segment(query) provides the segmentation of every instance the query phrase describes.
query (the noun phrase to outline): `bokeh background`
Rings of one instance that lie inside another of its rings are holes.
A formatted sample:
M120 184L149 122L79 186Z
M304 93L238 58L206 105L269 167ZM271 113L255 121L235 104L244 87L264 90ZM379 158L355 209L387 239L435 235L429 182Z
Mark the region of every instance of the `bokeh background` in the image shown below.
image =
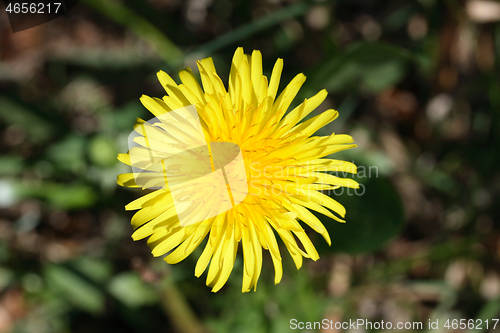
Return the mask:
M290 320L306 321L363 319L396 322L460 319L491 319L500 317L500 41L500 2L481 0L340 0L334 1L230 0L83 0L65 16L35 28L12 34L3 5L0 11L0 332L38 333L161 332L193 333L210 332L290 332ZM127 151L127 139L136 117L151 118L138 99L143 94L159 97L165 95L154 74L161 69L173 75L184 67L196 68L195 60L212 55L220 76L226 83L233 51L239 46L263 51L264 72L269 74L277 57L285 59L281 87L300 71L309 77L294 104L324 88L331 94L315 113L331 108L339 109L340 117L321 133L351 133L359 147L336 157L355 162L361 169L356 179L363 184L363 191L331 194L347 207L346 225L324 220L334 242L329 248L320 236L310 233L322 259L308 262L298 272L284 249L283 254L285 272L282 283L274 287L272 262L266 252L262 276L256 292L241 294L242 259L238 257L229 282L218 294L212 294L203 279L194 277L194 267L201 250L175 266L152 257L145 241L132 242L129 212L123 206L140 195L142 191L118 188L115 175L129 170L117 161L116 154Z

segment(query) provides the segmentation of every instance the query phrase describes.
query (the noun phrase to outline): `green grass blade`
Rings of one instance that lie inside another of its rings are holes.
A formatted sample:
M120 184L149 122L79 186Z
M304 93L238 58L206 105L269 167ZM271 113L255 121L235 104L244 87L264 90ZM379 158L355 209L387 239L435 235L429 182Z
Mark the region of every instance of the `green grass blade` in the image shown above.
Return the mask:
M214 52L220 49L235 43L261 31L262 31L289 19L304 14L310 6L311 8L312 2L307 1L305 2L299 2L272 13L240 27L233 31L229 32L214 40L205 44L191 52L191 53L197 57L203 57L211 55Z
M84 0L84 2L107 17L116 22L127 27L138 36L148 42L157 52L160 57L169 65L174 68L180 66L182 63L184 55L182 51L167 37L158 29L153 25L143 18L134 13L132 10L115 1L107 0Z

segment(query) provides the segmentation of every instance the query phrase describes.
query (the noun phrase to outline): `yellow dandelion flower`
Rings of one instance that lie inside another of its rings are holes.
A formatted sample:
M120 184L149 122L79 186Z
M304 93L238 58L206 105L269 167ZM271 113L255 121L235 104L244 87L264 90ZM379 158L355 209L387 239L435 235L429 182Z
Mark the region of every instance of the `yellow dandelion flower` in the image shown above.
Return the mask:
M217 73L211 57L197 62L202 82L201 87L190 68L178 73L183 84L178 84L165 72L158 72L158 79L168 94L161 99L142 96L140 101L156 117L154 122L138 119L129 152L118 156L119 160L133 167L134 172L118 175L118 185L155 190L126 205L126 210L137 210L131 221L134 231L132 238L136 240L146 238L154 256L168 255L163 259L170 265L184 260L208 237L205 247L195 267L195 276L200 277L209 265L206 284L215 292L222 288L230 275L241 241L244 261L242 291L255 290L261 271L264 249L269 251L275 270L275 284L279 283L282 277L282 260L276 236L280 237L298 269L302 266L303 257L317 260L320 256L303 228L304 224L321 234L330 245L330 238L325 227L311 211L318 212L342 223L346 212L342 205L322 192L342 187L358 188L354 180L333 176L332 171L356 173L356 166L352 163L323 157L356 146L350 135L313 136L316 131L338 117L338 111L328 110L307 120L301 121L325 100L327 93L324 89L287 113L288 108L306 79L303 74L296 75L281 93L277 95L283 64L282 58L277 60L269 81L262 71L262 57L260 51L253 51L251 55L245 55L242 48L238 48L233 57L227 90ZM187 185L191 179L197 177L196 184ZM179 118L181 109L189 116ZM222 185L226 190L218 191ZM186 209L180 207L187 202Z

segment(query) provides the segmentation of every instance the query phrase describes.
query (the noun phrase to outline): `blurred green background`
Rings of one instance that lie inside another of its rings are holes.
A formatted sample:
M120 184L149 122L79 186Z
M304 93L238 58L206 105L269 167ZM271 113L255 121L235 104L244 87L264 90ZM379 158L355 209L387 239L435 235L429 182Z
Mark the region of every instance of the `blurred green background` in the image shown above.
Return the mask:
M500 37L500 2L483 0L424 0L412 1L340 0L336 1L122 0L83 0L65 16L35 28L12 34L4 8L0 8L0 332L38 333L217 332L291 332L290 320L306 321L363 319L396 322L460 319L491 319L500 317ZM360 172L356 178L363 186L358 192L331 193L347 207L347 225L324 219L333 239L331 248L317 235L310 233L322 259L315 262L308 260L298 272L284 249L284 281L274 287L272 263L267 252L257 291L241 295L242 260L239 255L229 282L220 292L212 295L203 278L194 278L194 265L201 251L197 251L182 263L172 266L152 257L145 241L133 243L129 221L133 212L124 212L124 205L144 193L116 186L116 174L129 171L115 159L118 152L127 152L127 138L136 117L152 118L139 102L141 93L159 97L165 95L154 74L163 69L177 79L176 71L185 67L195 68L195 60L212 55L222 81L227 81L232 55L237 46L262 50L265 74L269 75L275 60L283 57L285 65L281 87L300 71L309 77L294 104L324 88L331 94L315 113L331 108L339 109L340 117L322 133L351 133L359 147L336 156L357 163Z

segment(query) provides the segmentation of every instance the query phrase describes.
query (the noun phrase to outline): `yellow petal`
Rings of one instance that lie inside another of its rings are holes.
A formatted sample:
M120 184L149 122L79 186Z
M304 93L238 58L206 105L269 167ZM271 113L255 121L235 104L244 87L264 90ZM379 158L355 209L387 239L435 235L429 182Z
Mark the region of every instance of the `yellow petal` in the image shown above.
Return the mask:
M306 208L305 208L301 205L293 204L294 208L298 210L299 212L299 218L317 232L322 235L328 244L329 245L331 245L331 240L327 230L326 229L319 219Z
M217 279L212 289L214 293L220 290L227 281L233 268L238 246L238 244L235 240L235 236L234 229L232 229L227 231L230 232L230 238L226 240L227 244L228 244L227 248L223 253L223 260L220 274Z
M293 235L290 231L278 228L277 227L277 231L284 243L294 262L297 268L300 269L303 261L303 257L309 258L309 256L299 248L295 239Z
M162 235L162 231L168 233L171 228L179 225L179 221L174 211L173 215L170 210L156 217L152 220L139 227L132 235L132 240L139 240L150 236L156 233L157 237Z
M117 176L117 181L118 185L128 187L140 187L136 184L135 180L134 175L133 173L127 173L125 174L121 174Z
M318 178L320 183L321 182L326 184L335 185L339 185L345 187L355 188L359 188L359 184L354 180L349 178L340 178L326 173L320 172L313 172L309 174L312 175Z
M320 128L326 125L334 120L338 117L338 113L336 110L330 109L313 118L298 125L291 129L288 133L299 133L302 135L310 136L316 132Z
M190 68L186 68L186 69L180 72L179 76L183 84L197 97L200 102L205 103L204 94L203 90L199 84L194 74Z
M208 233L211 227L211 222L203 222L198 226L189 225L188 227L195 227L196 231L187 238L182 244L166 257L164 259L167 263L171 264L175 264L183 260L189 256L201 243L204 239Z
M153 114L157 117L171 110L170 108L166 107L160 103L156 98L156 100L148 96L144 95L142 95L140 99L141 103Z
M260 85L263 83L262 78L262 56L260 51L256 50L255 49L252 53L251 60L251 80L253 87L255 93L258 94L261 90Z
M252 235L248 227L244 226L242 228L242 243L244 264L243 275L242 292L246 292L250 290L252 286L251 283L253 279L253 274L255 270L255 254L253 248L252 241L253 243ZM252 223L249 222L247 218L247 222Z
M341 204L332 198L320 192L314 191L310 191L306 193L313 201L330 209L339 214L340 216L345 217L346 210L345 209Z
M169 200L170 195L168 191L164 190L158 190L153 192L152 192L141 197L133 201L127 205L125 207L126 210L135 210L139 209L148 205L151 205L162 200L170 201Z
M205 270L213 254L217 241L218 235L218 231L222 229L224 220L224 214L219 214L215 219L211 228L208 241L202 254L198 260L195 269L195 276L198 277L202 275Z
M281 74L283 67L283 59L279 58L276 62L274 66L272 71L270 83L269 84L268 93L271 98L272 102L276 96L278 90Z
M279 129L276 134L276 136L280 136L284 134L303 119L306 117L315 109L326 99L327 95L327 90L323 89L314 96L309 99L305 99L303 103L302 103L294 109L282 120L280 124L277 128Z
M186 239L186 229L181 227L175 232L170 233L158 242L150 245L152 252L153 256L157 257L163 255L177 246Z
M304 231L300 232L294 232L296 231L292 232L298 237L305 249L310 258L315 261L320 258L314 246L307 235Z
M130 156L129 154L118 154L118 157L117 157L119 161L125 164L130 166L131 165Z

